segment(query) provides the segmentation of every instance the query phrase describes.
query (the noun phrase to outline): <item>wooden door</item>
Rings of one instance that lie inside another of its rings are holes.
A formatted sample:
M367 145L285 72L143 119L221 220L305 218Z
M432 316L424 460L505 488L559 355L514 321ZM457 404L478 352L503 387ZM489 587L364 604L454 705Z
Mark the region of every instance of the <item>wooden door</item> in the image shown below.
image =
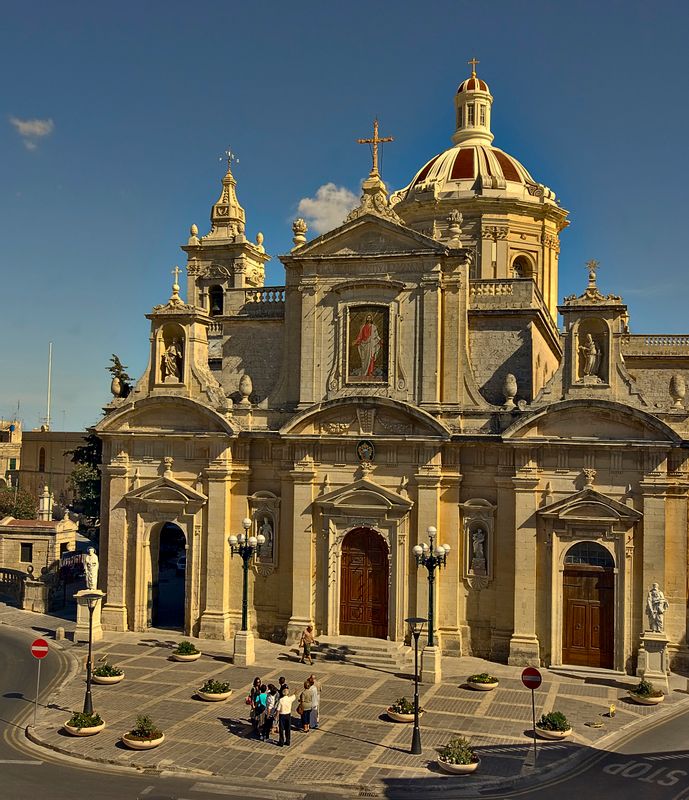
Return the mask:
M610 668L614 667L614 573L612 569L582 565L567 567L564 572L563 581L564 628L563 633L563 663L570 665Z
M350 532L343 541L341 564L340 608L340 634L347 635L381 638L388 638L388 558L386 545L382 537L374 531L366 528L360 528Z

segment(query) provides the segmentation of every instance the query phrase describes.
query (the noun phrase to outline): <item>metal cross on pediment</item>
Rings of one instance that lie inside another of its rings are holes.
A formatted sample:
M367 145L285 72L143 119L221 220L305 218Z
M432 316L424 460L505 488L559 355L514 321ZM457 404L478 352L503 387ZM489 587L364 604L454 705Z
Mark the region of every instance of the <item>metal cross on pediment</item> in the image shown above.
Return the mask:
M378 144L395 141L393 137L378 137L379 128L378 119L375 117L374 122L373 138L363 138L357 139L357 143L362 144L372 144L372 166L371 175L379 175L378 164Z

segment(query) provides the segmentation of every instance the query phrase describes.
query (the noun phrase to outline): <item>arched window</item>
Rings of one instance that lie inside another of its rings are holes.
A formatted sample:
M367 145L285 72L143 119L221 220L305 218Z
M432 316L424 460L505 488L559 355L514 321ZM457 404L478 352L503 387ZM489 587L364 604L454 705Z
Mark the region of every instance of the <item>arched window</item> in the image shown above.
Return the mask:
M512 263L512 267L515 278L526 278L533 277L533 269L531 261L525 256L521 255L516 257Z
M209 292L210 312L210 316L215 316L222 315L223 313L224 292L222 286L215 285L210 288Z
M614 568L614 561L609 551L599 544L592 542L581 542L572 546L566 554L565 559L565 565L583 565L599 567L610 569Z
M38 465L39 472L45 472L46 462L46 454L44 448L40 448L39 453L39 467Z

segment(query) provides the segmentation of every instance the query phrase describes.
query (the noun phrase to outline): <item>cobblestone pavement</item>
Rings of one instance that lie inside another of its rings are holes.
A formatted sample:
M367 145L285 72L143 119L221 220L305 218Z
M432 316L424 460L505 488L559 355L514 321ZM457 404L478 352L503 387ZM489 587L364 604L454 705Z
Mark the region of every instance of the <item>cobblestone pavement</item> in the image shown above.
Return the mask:
M257 664L247 669L231 665L231 644L194 640L204 654L196 663L177 663L170 658L171 649L184 637L172 632L153 631L146 634L112 633L95 647L94 661L103 656L126 671L124 682L114 686L93 686L94 707L108 723L104 731L95 737L73 738L60 729L73 710L82 710L85 677L83 669L63 687L40 716L34 736L41 744L72 755L142 768L189 770L225 777L267 779L285 785L338 786L342 789L404 782L405 778L424 779L435 786L439 779L456 781L461 779L442 776L434 762L439 747L457 733L469 737L481 756L481 770L469 779L476 784L534 774L530 692L521 686L520 669L469 658L444 658L442 684L421 687L423 755L410 755L411 725L389 721L385 708L398 697L414 695L410 676L394 675L380 670L327 661L313 665L322 689L320 728L305 734L297 729L295 716L290 749L251 739L245 696L255 674L273 684L283 674L296 692L312 668L299 664L293 650L263 641L256 641ZM625 694L635 679L612 676L580 678L543 671L543 685L536 693L536 713L561 710L574 726L574 736L565 742L539 742L538 770L550 769L587 747L605 748L636 722L658 715L662 716L687 699L684 679L674 678L674 689L660 708L634 705ZM125 750L118 738L133 725L137 713L148 713L166 734L166 743L151 752ZM195 696L195 689L208 677L230 682L234 695L222 703L206 703ZM23 627L49 627L51 619L0 608L0 621ZM462 684L469 674L487 670L499 677L500 687L492 692L475 692ZM66 644L66 648L84 664L87 646ZM611 702L618 706L614 718L606 716Z

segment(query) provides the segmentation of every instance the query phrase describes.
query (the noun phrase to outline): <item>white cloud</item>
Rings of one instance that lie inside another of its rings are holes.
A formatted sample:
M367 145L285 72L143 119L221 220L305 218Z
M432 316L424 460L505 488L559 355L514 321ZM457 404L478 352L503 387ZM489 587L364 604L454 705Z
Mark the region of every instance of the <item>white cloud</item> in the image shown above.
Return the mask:
M358 197L346 187L339 187L331 182L321 186L316 192L315 197L300 199L298 206L298 213L303 216L317 234L322 234L342 224L349 211L358 205Z
M30 119L24 120L14 117L10 117L10 122L19 134L26 148L33 151L37 148L39 140L50 135L53 132L54 124L52 119Z

